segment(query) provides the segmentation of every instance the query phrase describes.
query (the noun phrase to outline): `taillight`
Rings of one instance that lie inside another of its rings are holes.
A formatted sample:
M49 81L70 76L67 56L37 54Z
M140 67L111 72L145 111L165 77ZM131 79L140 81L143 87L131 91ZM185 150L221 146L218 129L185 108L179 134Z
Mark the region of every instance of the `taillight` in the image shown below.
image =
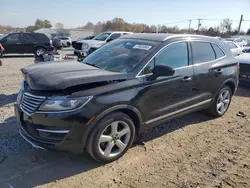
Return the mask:
M62 42L60 41L57 42L59 43L57 44L62 45Z
M237 68L240 68L240 65L238 61L237 64Z

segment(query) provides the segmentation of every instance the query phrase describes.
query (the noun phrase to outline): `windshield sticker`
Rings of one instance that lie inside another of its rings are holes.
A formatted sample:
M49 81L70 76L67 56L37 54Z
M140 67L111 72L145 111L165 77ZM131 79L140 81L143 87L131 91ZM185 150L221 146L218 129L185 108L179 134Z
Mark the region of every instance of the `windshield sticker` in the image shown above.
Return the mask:
M146 50L150 50L152 46L146 45L141 45L137 44L132 48L137 49Z

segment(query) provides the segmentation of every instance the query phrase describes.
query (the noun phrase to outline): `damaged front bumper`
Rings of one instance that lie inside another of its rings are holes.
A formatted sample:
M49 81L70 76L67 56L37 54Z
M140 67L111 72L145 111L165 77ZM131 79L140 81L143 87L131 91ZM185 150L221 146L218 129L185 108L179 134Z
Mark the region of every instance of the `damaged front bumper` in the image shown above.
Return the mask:
M24 112L21 109L16 103L15 105L15 114L18 122L20 126L19 132L22 137L35 148L50 150L66 151L78 154L84 152L84 146L82 143L83 136L86 128L84 118L80 118L80 114L65 113L59 114L47 114L35 113L28 115Z

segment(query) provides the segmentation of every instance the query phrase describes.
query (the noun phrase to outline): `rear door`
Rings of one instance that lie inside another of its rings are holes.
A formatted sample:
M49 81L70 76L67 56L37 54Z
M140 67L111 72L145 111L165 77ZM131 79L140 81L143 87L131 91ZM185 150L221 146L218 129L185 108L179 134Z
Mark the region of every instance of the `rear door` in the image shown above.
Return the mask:
M32 37L34 36L28 33L24 33L22 39L23 37L22 44L22 45L24 53L34 53L35 49L34 50L34 45L38 44L37 43L34 37Z
M192 92L193 82L193 67L190 63L190 53L189 46L188 42L178 42L167 46L147 65L143 71L142 76L150 74L152 69L153 69L154 65L166 65L170 66L175 69L175 73L173 76L163 77L159 77L155 80L152 81L145 79L146 86L141 94L140 100L138 104L145 117L146 124L150 124L164 119L168 117L179 113L186 110L184 109L192 105L192 100L190 100L193 96L193 90Z
M22 47L21 44L22 44L21 42L21 38L20 33L14 33L16 34L11 34L6 37L3 41L2 44L5 49L5 53L23 53Z
M222 49L218 45L208 42L198 41L194 41L190 44L192 45L192 49L194 69L194 90L196 97L196 103L199 103L204 101L211 100L225 80L226 78L226 70L225 66L226 56Z

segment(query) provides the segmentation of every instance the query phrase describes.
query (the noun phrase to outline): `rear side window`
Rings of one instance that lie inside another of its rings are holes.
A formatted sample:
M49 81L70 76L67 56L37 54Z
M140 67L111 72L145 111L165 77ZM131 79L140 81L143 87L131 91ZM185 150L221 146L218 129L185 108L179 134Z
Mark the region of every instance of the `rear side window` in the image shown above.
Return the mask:
M214 50L213 49L210 43L204 42L193 42L192 45L193 56L193 60L194 64L202 63L212 61L216 59Z
M38 33L34 34L34 35L37 41L42 42L48 42L49 44L50 41L48 37L44 34Z
M212 46L214 50L216 55L216 59L220 58L224 56L225 56L225 54L217 45L213 44L212 45Z
M116 34L112 34L110 37L110 39L114 39L113 40L118 38L122 35L119 33L114 33Z
M35 38L30 34L24 34L23 37L24 42L28 42L31 43L35 41Z

